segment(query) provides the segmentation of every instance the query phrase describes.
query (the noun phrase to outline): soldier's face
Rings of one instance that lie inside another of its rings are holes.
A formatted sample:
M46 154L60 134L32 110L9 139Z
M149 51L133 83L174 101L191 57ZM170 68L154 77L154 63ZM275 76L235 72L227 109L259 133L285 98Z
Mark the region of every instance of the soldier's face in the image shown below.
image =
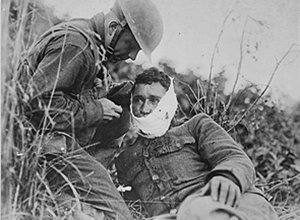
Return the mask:
M155 82L149 85L147 84L137 84L132 94L132 110L133 114L137 117L145 117L153 111L157 106L162 97L166 94L166 90L159 82Z
M109 60L112 62L117 62L128 59L135 60L138 53L141 49L138 44L133 35L129 29L125 29L121 34L121 35L118 40L114 49L114 52L112 56L111 56Z

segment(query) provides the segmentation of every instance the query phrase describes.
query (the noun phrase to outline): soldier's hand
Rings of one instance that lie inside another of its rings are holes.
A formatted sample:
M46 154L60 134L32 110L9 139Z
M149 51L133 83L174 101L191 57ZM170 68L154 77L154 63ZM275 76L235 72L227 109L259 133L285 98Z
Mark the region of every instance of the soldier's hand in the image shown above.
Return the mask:
M241 193L239 188L234 182L229 179L222 176L215 176L202 188L201 193L203 195L210 194L213 200L217 201L230 206L235 207L237 206L240 198L241 197Z
M106 98L99 99L100 103L101 102L103 109L103 118L104 122L107 122L112 120L116 118L119 118L122 112L122 107L117 105L113 102Z

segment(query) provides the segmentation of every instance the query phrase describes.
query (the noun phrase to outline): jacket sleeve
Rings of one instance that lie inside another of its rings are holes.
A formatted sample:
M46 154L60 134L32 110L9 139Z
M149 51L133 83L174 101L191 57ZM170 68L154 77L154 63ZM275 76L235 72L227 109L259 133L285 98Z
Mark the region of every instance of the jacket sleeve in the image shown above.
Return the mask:
M238 185L240 186L241 192L244 192L254 184L255 176L255 172L254 167L250 159L246 154L227 132L220 126L215 122L208 116L204 114L199 114L191 119L188 125L189 132L196 138L198 146L198 150L200 155L211 168L211 172L207 176L211 178L215 175L220 175L231 178L229 177L231 176L236 180Z
M79 46L68 44L63 48L58 46L59 42L53 44L44 51L41 59L26 87L27 94L29 94L29 108L27 112L30 116L34 124L39 128L43 128L52 129L69 132L73 129L80 129L101 122L103 117L103 109L99 100L93 99L91 95L87 94L81 96L72 94L73 91L80 93L83 87L93 80L94 68L95 64L88 64L94 60L91 53L84 51Z

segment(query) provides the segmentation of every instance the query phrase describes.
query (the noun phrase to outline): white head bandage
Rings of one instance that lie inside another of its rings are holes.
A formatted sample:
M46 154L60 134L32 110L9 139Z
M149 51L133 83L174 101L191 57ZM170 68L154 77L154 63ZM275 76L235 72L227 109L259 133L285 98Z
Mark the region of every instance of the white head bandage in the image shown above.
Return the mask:
M178 103L174 89L173 80L171 77L171 81L169 89L159 102L157 106L152 113L148 115L145 117L136 117L132 112L132 106L130 106L131 113L133 122L133 126L135 126L140 129L139 130L143 132L139 134L148 138L152 138L159 137L165 134L168 129L176 111Z

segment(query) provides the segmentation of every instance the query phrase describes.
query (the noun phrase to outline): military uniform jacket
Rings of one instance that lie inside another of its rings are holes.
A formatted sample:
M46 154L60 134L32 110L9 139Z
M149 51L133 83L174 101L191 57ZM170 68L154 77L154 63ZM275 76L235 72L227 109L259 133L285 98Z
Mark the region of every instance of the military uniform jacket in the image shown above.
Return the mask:
M240 188L242 193L248 191L253 185L255 177L255 171L252 162L236 142L216 123L211 118L204 114L200 114L195 116L180 126L170 129L164 136L153 139L147 139L141 136L131 145L127 146L126 150L120 154L116 161L117 172L120 183L128 186L132 186L132 192L143 202L146 209L151 216L167 213L171 210L176 208L187 196L200 190L210 178L215 175L223 175L233 180Z
M95 77L103 78L105 68L102 63L106 58L100 35L97 31L103 26L103 13L99 13L96 19L79 19L57 25L42 35L29 52L27 57L21 65L19 80L20 84L19 89L24 96L24 100L27 100L27 106L25 113L34 126L38 129L48 129L52 131L61 131L66 132L71 135L75 134L81 145L85 145L94 133L95 128L103 119L103 109L101 104L94 95L93 89Z

